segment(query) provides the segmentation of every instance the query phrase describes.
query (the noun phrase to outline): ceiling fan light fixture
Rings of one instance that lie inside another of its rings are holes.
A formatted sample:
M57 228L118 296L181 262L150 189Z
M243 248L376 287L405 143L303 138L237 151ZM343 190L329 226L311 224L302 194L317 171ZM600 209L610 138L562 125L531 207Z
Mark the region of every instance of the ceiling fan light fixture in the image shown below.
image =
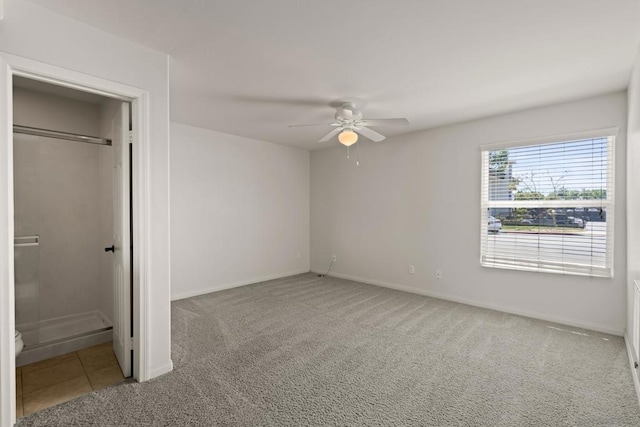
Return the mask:
M357 133L350 129L345 129L338 135L338 139L340 143L347 147L348 147L356 143L358 139L358 137Z

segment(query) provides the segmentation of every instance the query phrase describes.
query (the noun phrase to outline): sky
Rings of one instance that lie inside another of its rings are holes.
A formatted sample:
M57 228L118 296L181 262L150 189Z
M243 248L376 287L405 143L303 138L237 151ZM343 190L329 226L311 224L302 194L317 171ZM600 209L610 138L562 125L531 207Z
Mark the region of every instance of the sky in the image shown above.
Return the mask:
M521 147L509 149L509 158L512 163L512 175L521 181L517 186L517 191L537 191L546 195L554 190L554 183L556 188L564 187L568 190L599 189L606 189L607 177L607 138L596 138L582 140Z

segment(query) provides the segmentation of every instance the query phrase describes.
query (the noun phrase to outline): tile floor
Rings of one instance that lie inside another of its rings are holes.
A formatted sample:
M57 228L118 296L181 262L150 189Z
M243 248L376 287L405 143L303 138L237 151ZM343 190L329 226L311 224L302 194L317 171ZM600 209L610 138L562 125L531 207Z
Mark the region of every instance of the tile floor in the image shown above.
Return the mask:
M16 368L16 401L18 417L26 416L43 409L72 399L101 388L124 381L124 378L112 349L112 342L103 344L53 358Z

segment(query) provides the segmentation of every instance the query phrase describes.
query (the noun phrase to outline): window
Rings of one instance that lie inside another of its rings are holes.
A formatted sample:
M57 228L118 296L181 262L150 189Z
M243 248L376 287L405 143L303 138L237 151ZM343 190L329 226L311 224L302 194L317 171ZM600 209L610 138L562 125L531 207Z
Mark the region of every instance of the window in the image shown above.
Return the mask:
M488 267L606 277L613 277L614 181L614 138L612 129L577 138L531 143L504 144L482 148L482 174L481 265Z

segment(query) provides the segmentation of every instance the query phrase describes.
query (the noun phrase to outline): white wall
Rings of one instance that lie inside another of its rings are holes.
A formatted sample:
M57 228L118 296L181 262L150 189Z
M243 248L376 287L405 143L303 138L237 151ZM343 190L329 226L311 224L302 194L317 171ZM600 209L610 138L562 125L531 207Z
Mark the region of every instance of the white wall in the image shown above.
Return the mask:
M468 122L389 139L381 143L360 142L360 167L355 166L353 148L350 161L346 159L346 148L337 147L311 153L311 266L314 271L327 270L332 253L337 255L337 262L331 270L337 275L441 297L620 334L625 326L626 274L625 180L626 124L626 93L620 92L599 97ZM613 126L620 126L616 147L615 279L603 279L480 268L480 145L491 143L564 134ZM435 280L435 269L443 270L443 279ZM415 265L415 275L408 275L409 264Z
M148 352L142 356L147 359L147 371L141 374L147 378L159 375L171 369L170 352L170 287L169 208L168 60L165 54L140 46L77 21L61 16L22 0L4 0L4 16L0 23L0 56L7 53L145 90L149 93L150 120L148 133L151 144L148 158L150 165L147 178L149 189L149 216L145 226L150 226L150 237L148 243L150 254L148 277L150 288L148 294L148 312L143 313L148 325ZM6 166L0 166L0 174L7 174ZM10 286L3 282L0 286Z
M634 280L640 280L640 191L639 187L640 179L640 50L634 66L628 91L628 115L627 178L628 185L627 190L627 272L628 287L627 308L627 338L632 340L640 325L633 322ZM635 377L637 390L640 394L639 382L640 374L637 370Z
M230 287L309 271L309 153L305 151L179 124L171 122L171 193L172 297L176 299Z

